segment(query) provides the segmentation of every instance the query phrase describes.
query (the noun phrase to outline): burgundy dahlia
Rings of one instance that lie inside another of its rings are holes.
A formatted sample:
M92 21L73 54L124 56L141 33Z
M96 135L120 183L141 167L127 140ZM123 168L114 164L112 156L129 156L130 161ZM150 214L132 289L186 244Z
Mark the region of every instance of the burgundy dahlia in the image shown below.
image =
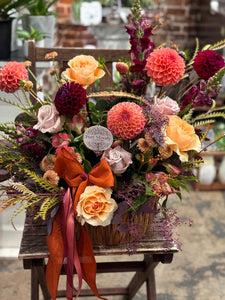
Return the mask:
M199 76L201 78L207 80L214 75L222 68L225 66L225 64L224 60L222 56L216 52L208 49L209 50L204 50L199 52L197 56L195 57L193 67L196 72Z
M57 111L61 114L66 116L73 115L77 114L82 109L86 102L86 91L83 87L83 86L77 83L73 82L67 82L60 87L56 95L55 100L54 100Z

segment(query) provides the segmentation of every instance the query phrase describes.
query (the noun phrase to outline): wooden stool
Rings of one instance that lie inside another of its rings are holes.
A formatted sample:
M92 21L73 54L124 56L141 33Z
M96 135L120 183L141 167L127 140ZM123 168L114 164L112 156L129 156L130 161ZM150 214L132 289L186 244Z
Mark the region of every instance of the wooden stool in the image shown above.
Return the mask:
M174 243L165 246L165 240L154 235L153 235L151 231L139 245L135 253L144 255L144 259L135 261L113 261L113 255L127 255L127 245L111 246L94 246L94 252L96 256L103 256L107 255L109 258L108 262L97 262L97 273L131 272L135 272L135 273L128 286L124 288L99 288L99 293L101 296L114 295L127 295L127 299L132 299L140 288L144 282L146 282L147 294L147 300L157 300L154 270L158 263L171 263L173 258L173 254L179 250ZM45 277L46 260L50 253L46 244L46 238L47 230L45 225L33 225L26 222L25 223L19 254L19 259L23 260L24 269L31 269L31 300L39 300L39 286L40 286L45 300L51 299L46 282ZM81 295L78 297L90 296L94 296L91 290L87 289L82 289ZM57 298L66 297L66 291L59 290L57 294ZM62 275L66 273L63 272L64 268L62 268Z

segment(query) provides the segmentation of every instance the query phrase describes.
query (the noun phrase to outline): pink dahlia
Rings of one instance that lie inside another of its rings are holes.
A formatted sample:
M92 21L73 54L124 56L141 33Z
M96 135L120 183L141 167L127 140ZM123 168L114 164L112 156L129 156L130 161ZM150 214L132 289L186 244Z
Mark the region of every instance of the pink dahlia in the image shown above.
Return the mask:
M56 95L55 100L54 100L57 111L61 114L67 116L72 115L70 116L77 114L82 109L86 102L86 91L83 87L83 86L78 83L72 82L67 82L60 87Z
M150 53L146 63L145 70L147 71L147 75L152 78L155 83L160 86L165 86L174 85L179 82L183 75L185 66L183 58L174 50L169 48L160 48Z
M144 128L146 121L145 117L140 106L132 102L121 102L111 108L108 113L107 120L107 125L110 131L116 136L125 140L134 138L135 137L139 134L141 133Z
M13 93L17 91L20 87L20 81L24 79L27 80L28 77L26 68L25 67L22 63L14 61L5 64L0 70L0 90L1 90L7 93Z
M199 52L197 56L195 57L193 67L196 72L199 76L201 78L207 80L214 75L222 68L225 66L225 64L224 60L222 56L216 52L208 49L209 50L204 50Z

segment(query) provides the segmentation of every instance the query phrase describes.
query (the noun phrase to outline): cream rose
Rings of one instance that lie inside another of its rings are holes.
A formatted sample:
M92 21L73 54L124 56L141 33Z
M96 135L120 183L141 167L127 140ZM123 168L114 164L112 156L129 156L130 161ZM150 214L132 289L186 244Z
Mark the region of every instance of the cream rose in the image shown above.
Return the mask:
M50 133L55 133L59 132L63 125L63 121L55 107L54 104L50 104L52 105L45 105L41 106L38 112L38 122L33 128L42 132L43 133L49 132Z
M158 109L158 111L162 114L168 115L172 115L177 114L180 110L178 103L169 97L167 96L161 99L156 97L154 99L155 101L154 108Z
M104 153L103 152L102 158L105 158L110 166L114 174L120 174L124 173L130 164L132 164L132 154L128 152L119 146L116 147L107 149Z
M195 133L194 127L183 120L177 116L174 115L169 118L169 123L166 129L166 134L167 136L165 140L165 144L167 145L175 152L179 155L181 161L188 161L188 155L186 152L190 150L194 150L198 152L201 150L201 143L199 138Z
M73 81L80 84L85 88L86 88L93 83L98 79L104 76L105 74L104 69L100 68L98 62L94 57L85 55L80 55L75 57L68 62L68 64L70 68L68 68L63 72L62 73L62 78L67 81Z
M104 188L95 185L93 186L87 186L84 191L80 196L80 198L76 208L77 212L77 216L80 221L82 225L86 222L93 226L106 226L110 224L114 213L118 206L114 199L111 198L112 190L111 188L104 189Z

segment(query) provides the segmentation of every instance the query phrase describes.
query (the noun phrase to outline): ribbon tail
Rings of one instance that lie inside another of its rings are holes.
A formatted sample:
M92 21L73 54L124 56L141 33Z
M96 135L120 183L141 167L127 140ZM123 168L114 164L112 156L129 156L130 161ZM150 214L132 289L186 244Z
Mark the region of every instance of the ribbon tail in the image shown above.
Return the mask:
M66 191L63 201L63 220L62 218L64 233L64 257L67 257L66 271L67 275L67 300L73 300L73 291L77 292L76 293L75 300L79 296L82 286L82 272L77 252L76 243L74 221L74 212L71 194L70 188ZM78 278L78 282L79 286L77 291L73 284L73 276L74 272L73 267L74 266L77 272Z
M61 230L61 210L59 210L53 222L52 232L51 235L47 235L47 243L50 253L47 265L46 272L46 279L50 294L52 298L52 300L55 300L57 295L57 291L59 278L63 262L63 242Z
M92 246L92 243L89 236L83 227L83 226L80 225L80 237L78 243L78 254L80 258L81 267L82 267L83 278L87 283L97 298L104 300L107 300L107 298L104 298L99 295L96 284L96 263Z

